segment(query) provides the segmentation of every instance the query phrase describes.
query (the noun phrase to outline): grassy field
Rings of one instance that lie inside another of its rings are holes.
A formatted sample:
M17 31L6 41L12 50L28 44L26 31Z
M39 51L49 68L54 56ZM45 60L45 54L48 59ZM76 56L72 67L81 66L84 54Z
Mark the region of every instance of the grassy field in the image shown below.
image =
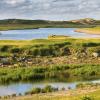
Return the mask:
M45 44L43 45L48 44L48 45L51 44L60 43L69 42L73 44L81 43L79 44L84 43L92 43L90 42L95 43L100 43L100 39L99 38L95 38L91 39L87 38L81 39L82 38L79 39L71 38L64 36L60 37L58 35L56 39L56 37L54 38L51 37L47 39L41 39L27 40L0 40L0 45L16 45L21 46L30 45L34 45L38 44L36 45Z
M70 52L74 53L77 52L81 52L81 50L86 49L84 48L91 50L89 49L93 49L94 53L95 51L95 50L99 51L100 41L100 39L78 39L67 37L61 37L57 36L57 38L55 37L49 37L49 39L43 39L27 40L0 40L0 56L2 53L2 55L6 53L9 54L19 54L17 55L24 53L22 54L26 53L24 54L35 56L34 54L38 55L36 56L41 56L45 54L45 56L60 56L65 54L66 55Z
M92 28L86 28L92 31L100 32L100 27L96 27Z
M76 32L79 32L92 34L100 34L100 27L99 26L97 27L89 28L77 29Z

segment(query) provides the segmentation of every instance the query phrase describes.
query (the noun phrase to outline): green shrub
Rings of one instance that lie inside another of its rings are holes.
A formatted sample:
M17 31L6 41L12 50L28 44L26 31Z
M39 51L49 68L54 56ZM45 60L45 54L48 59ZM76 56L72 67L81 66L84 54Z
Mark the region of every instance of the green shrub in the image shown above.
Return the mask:
M54 90L55 89L51 87L53 86L48 85L43 89L46 93L49 92L53 92Z
M21 53L22 49L21 51L21 48L12 48L11 51L11 53Z
M8 51L11 46L5 45L1 47L0 50L2 52L8 52Z
M94 100L94 99L88 96L85 96L80 99L82 100Z

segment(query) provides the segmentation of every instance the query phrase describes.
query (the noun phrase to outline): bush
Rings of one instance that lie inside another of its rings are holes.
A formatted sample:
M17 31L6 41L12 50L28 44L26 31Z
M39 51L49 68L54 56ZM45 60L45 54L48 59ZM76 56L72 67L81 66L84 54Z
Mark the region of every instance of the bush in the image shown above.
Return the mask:
M0 52L7 52L10 47L11 46L5 45L3 46L2 46L0 50L2 51Z
M34 88L30 91L26 92L25 95L33 94L46 93L51 92L58 91L58 88L53 88L52 86L48 85L47 86L42 89L43 88Z
M11 51L11 53L20 53L21 52L21 48L12 48Z
M94 99L88 96L85 96L80 99L82 100L94 100Z
M53 92L55 90L51 87L53 86L48 85L43 89L46 93L49 92Z
M32 89L33 94L35 93L38 94L36 93L41 93L41 88L36 88Z

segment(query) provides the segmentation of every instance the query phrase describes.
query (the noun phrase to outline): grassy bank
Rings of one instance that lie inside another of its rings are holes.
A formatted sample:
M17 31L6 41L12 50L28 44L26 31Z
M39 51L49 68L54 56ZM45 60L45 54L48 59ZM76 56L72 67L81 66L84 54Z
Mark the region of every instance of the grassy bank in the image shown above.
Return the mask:
M27 96L23 98L23 99L19 97L18 100L32 100L34 98L36 100L84 100L85 96L86 94L87 96L86 97L91 98L89 100L92 100L93 97L93 100L100 100L100 94L99 96L100 90L97 90L97 91L90 93L84 94L84 93L80 95L76 96L67 96L57 95L59 96L55 95L55 96L46 95L42 96L44 95L40 96L42 95L28 96L30 97ZM89 99L85 99L87 100Z
M33 100L33 98L36 100L100 100L100 94L99 96L100 92L100 88L98 87L86 87L88 88L84 88L72 90L62 91L49 93L37 94L30 95L24 96L20 96L16 97L15 95L8 97L10 96L6 96L4 97L5 99L2 98L1 100Z
M12 82L16 82L23 81L28 82L26 81L40 80L57 79L59 81L67 81L71 80L71 81L75 80L73 81L78 80L84 80L99 79L100 75L100 65L63 65L61 66L55 66L39 67L40 66L35 67L25 68L21 67L15 68L0 68L0 83L3 84L1 83L6 84Z
M76 32L79 32L91 34L95 34L100 35L100 27L92 27L94 28L89 28L77 29Z

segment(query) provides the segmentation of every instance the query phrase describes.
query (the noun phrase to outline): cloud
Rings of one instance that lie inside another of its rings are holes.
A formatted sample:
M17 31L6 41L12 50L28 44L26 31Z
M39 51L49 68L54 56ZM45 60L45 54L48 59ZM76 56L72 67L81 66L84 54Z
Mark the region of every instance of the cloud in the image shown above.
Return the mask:
M5 0L7 1L3 1L6 3L12 5L21 4L19 3L24 3L26 1L24 0Z
M65 20L76 19L81 18L90 17L98 19L100 19L100 0L4 0L0 1L0 18L25 18L36 19L40 19L57 20Z

